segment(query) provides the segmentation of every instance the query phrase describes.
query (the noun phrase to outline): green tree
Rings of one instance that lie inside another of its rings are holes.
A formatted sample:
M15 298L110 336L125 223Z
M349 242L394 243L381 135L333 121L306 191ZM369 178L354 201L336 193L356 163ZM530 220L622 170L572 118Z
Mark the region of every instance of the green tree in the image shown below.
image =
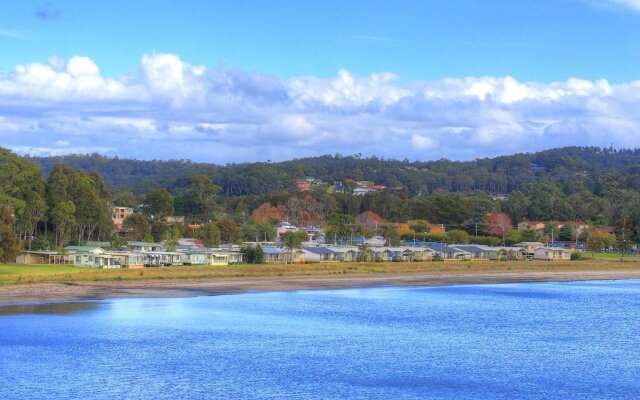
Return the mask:
M175 251L177 247L180 236L180 229L175 225L171 225L165 233L164 238L166 246L169 251Z
M264 250L259 244L255 247L251 246L243 246L241 249L241 253L243 253L245 261L250 264L262 264L264 261Z
M55 165L47 180L46 189L46 200L49 211L49 218L53 219L52 213L64 202L70 202L73 206L73 221L65 226L65 235L72 235L77 243L109 233L111 229L110 212L107 205L108 198L110 194L106 189L101 177L95 173L86 175L81 171L73 169L65 165ZM57 217L61 216L59 211Z
M226 218L221 220L216 223L220 234L220 238L222 243L236 243L242 236L241 230L237 223L232 219Z
M115 206L124 207L137 208L138 202L135 195L131 192L126 191L124 192L120 192L115 195L114 204Z
M397 229L392 226L385 226L382 230L382 234L385 239L390 246L396 246L400 244L401 238L401 237Z
M20 252L20 248L18 238L14 231L15 223L15 218L13 212L13 210L7 207L0 207L0 262L4 263L11 262L15 262L17 256Z
M546 223L543 231L546 237L549 241L552 241L559 240L559 233L560 229L558 223L554 221L549 221L551 222Z
M506 210L513 220L517 223L521 222L527 216L529 207L531 206L531 200L520 191L516 190L510 194L506 203Z
M172 193L163 188L152 191L144 197L144 211L146 215L151 215L155 218L160 219L166 216L173 214L174 208L174 199Z
M55 247L60 247L64 245L68 239L69 235L69 231L75 222L75 206L72 201L62 201L54 206L50 211L50 218L55 227Z
M328 218L328 222L326 228L326 232L332 236L343 239L350 238L353 234L355 230L355 218L349 214L331 213Z
M124 247L127 245L127 241L125 237L118 235L120 234L116 234L111 237L110 244L111 244L110 248L116 250Z
M198 232L199 238L203 240L206 247L216 247L220 245L221 241L221 236L219 228L215 222L209 222L204 224Z
M264 261L264 251L261 245L257 244L254 250L254 254L253 263L256 264L262 264Z
M543 235L536 231L532 229L526 229L521 231L520 230L521 241L524 242L541 242L543 239Z
M125 233L127 239L136 241L147 240L150 238L152 242L154 238L150 235L150 231L149 224L146 218L139 214L134 214L125 219L123 226Z
M50 250L50 243L48 239L45 235L37 235L31 243L31 250L38 251L46 250Z
M422 197L416 198L413 202L413 209L412 213L414 218L424 219L438 223L463 224L471 220L472 214L471 204L469 198L461 193L447 194L442 194L438 193L427 197Z
M525 185L522 190L531 200L531 204L529 208L529 218L536 220L566 220L573 214L573 210L561 188L556 183L547 181Z
M163 220L153 219L150 223L150 230L149 232L153 238L153 241L160 242L165 239L165 235L169 228L169 224Z
M511 229L505 236L505 243L510 246L523 241L522 238L521 232L515 229Z
M591 233L590 233L586 244L588 249L593 252L598 251L606 251L612 248L616 243L616 238L614 235L596 231Z
M470 239L469 235L466 231L460 230L450 230L445 233L444 238L444 242L448 244L465 244L469 243Z
M15 231L22 236L31 237L36 234L37 224L45 219L46 204L44 196L45 188L44 180L41 171L35 164L24 158L18 156L7 150L0 148L0 205L13 209Z
M417 235L425 235L429 234L430 229L430 225L428 221L423 219L414 219L416 220L411 220L407 222L411 230Z
M570 225L563 225L558 231L558 240L565 241L572 241L576 240L576 232L574 228Z
M180 198L180 208L187 214L205 217L209 216L220 208L216 202L216 195L222 188L212 183L209 177L204 174L193 174L190 178L184 194Z

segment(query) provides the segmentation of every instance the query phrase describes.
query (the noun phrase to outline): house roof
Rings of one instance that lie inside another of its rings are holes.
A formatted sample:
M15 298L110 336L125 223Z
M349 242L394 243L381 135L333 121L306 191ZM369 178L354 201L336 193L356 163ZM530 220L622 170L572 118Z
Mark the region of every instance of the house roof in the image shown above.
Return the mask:
M303 249L310 252L317 254L335 254L335 252L330 249L325 247L321 247L305 246Z
M358 252L358 249L355 247L348 247L332 246L327 247L335 253L341 253L354 252Z
M557 251L570 252L570 250L564 248L558 247L541 247L534 250L535 251Z
M466 251L465 250L454 248L456 247L452 247L439 243L433 243L428 246L428 247L438 252L445 253L463 253Z
M56 251L46 250L23 250L22 253L34 254L45 255L61 255L61 253Z
M456 248L464 251L471 252L479 253L484 252L494 252L498 250L499 249L489 249L481 247L474 245L454 245L452 246Z
M128 241L128 245L133 246L146 246L159 247L162 245L155 243L146 242L140 241Z
M267 254L282 254L282 249L277 247L263 246L262 248L264 253Z
M64 250L68 251L89 252L97 250L104 250L100 247L96 246L81 246L72 245L64 247Z

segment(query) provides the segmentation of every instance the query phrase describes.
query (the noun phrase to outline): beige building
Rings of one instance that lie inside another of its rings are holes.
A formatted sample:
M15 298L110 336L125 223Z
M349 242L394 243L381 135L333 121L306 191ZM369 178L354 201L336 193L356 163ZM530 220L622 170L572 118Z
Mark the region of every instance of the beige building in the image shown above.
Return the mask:
M133 208L127 207L112 207L112 221L113 225L117 228L122 228L123 223L129 216L133 214Z
M589 229L589 226L585 223L581 221L523 221L518 224L518 230L521 231L529 229L540 232L543 232L545 228L548 224L552 223L556 224L559 229L565 226L572 226L578 236L583 232Z
M571 260L571 253L569 250L561 248L546 247L542 247L534 250L534 259L539 260L546 260L550 261L559 260Z

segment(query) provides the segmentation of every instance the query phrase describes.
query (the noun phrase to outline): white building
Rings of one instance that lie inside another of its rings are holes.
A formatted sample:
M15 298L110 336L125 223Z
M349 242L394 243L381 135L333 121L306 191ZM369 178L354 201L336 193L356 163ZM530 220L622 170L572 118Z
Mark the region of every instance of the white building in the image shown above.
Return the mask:
M567 249L551 247L542 247L534 249L534 259L541 260L546 260L550 261L557 260L571 260L571 252Z

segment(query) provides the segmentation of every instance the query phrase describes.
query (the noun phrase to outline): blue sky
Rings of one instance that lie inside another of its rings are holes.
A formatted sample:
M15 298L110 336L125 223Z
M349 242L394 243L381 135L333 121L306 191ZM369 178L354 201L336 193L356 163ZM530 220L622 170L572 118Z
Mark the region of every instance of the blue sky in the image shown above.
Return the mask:
M640 81L640 0L598 0L298 1L25 1L3 2L0 17L0 145L22 153L43 154L96 151L106 154L142 158L187 158L217 162L277 159L338 152L413 159L450 158L465 159L574 144L636 146L640 141L639 117Z

